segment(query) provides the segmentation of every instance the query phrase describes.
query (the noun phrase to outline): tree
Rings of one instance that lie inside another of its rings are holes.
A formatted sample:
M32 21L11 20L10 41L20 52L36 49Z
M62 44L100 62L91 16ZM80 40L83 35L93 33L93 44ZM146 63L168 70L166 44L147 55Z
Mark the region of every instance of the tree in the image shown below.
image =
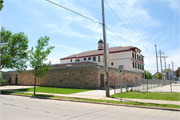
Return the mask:
M158 74L159 79L162 79L162 74L160 73L158 73L156 74L156 80L157 78L157 74Z
M0 71L2 68L9 69L17 69L17 71L21 72L22 70L26 70L27 66L26 63L28 60L28 42L29 42L27 37L25 36L23 32L18 33L14 34L10 33L12 32L10 31L5 30L2 26L0 34L1 35L0 39L1 38L0 44L1 50L1 55L0 62L1 60Z
M180 66L175 72L176 77L180 77Z
M144 70L145 78L146 79L152 79L152 74L148 71Z
M1 11L4 5L3 6L4 0L0 0L0 11Z
M45 51L45 46L46 48L49 44L49 37L45 36L44 38L42 37L41 36L39 40L38 38L37 45L36 47L35 45L35 51L33 46L30 51L30 65L33 69L32 73L33 73L35 77L34 84L34 93L35 95L36 87L36 77L42 77L46 75L48 71L49 68L50 70L51 66L51 62L47 63L42 63L45 62L47 60L47 56L51 53L51 50L55 47L53 46L48 47Z

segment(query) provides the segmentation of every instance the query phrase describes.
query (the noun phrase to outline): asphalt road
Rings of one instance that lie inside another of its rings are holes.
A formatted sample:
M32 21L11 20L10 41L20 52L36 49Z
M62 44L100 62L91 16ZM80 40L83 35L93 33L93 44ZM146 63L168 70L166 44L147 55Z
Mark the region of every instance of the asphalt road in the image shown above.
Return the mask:
M43 99L16 96L8 95L0 95L0 119L3 120L89 120L93 119L98 120L132 120L130 119L137 120L180 120L180 116L179 112L152 109L148 109L129 107L116 106L108 105L92 104L88 103L72 102L66 101L62 101Z

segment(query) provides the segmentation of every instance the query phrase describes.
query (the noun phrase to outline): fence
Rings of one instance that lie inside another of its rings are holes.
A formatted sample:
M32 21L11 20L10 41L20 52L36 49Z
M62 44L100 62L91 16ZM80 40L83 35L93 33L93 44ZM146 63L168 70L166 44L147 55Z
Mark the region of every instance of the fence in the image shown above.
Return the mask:
M122 90L125 91L125 90L132 91L139 91L144 90L142 91L146 90L147 91L152 88L159 87L161 86L170 84L170 80L164 80L148 79L130 79L132 80L127 79L126 80L122 80L122 87L122 88L126 88ZM121 80L117 79L115 79L114 82L114 89L115 87L114 91L115 93L119 93L120 92L121 84L120 85L121 81ZM175 81L171 80L171 84L172 83Z

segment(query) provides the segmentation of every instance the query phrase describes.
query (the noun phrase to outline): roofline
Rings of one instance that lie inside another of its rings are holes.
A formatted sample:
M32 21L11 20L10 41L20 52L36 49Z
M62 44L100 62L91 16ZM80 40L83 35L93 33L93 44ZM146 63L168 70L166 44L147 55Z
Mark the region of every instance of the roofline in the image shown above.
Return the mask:
M58 59L61 60L70 59L75 58L79 58L90 57L94 56L103 55L103 53L99 54L96 54L84 56L76 57L71 57ZM128 50L123 50L117 51L109 52L109 54L116 53L130 51L134 51L130 49Z

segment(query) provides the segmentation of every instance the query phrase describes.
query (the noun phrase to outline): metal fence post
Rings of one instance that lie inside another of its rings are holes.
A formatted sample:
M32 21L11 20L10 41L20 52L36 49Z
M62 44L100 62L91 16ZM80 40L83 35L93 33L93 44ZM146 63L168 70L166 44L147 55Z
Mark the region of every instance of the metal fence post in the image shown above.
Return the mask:
M137 77L136 80L135 90L138 90L136 89L137 85Z
M148 91L148 78L147 80L147 93Z
M144 82L142 82L143 84L143 91L144 89ZM144 80L143 78L142 81Z
M152 87L152 79L151 81L151 89Z
M170 87L172 93L172 90L171 79L170 80Z
M116 83L114 78L114 95L115 93L116 95L115 87L116 89L116 84L115 83Z
M131 81L131 89L133 92L132 85L132 78Z
M138 92L139 90L139 78L138 80Z
M128 78L127 80L127 91L128 89Z

